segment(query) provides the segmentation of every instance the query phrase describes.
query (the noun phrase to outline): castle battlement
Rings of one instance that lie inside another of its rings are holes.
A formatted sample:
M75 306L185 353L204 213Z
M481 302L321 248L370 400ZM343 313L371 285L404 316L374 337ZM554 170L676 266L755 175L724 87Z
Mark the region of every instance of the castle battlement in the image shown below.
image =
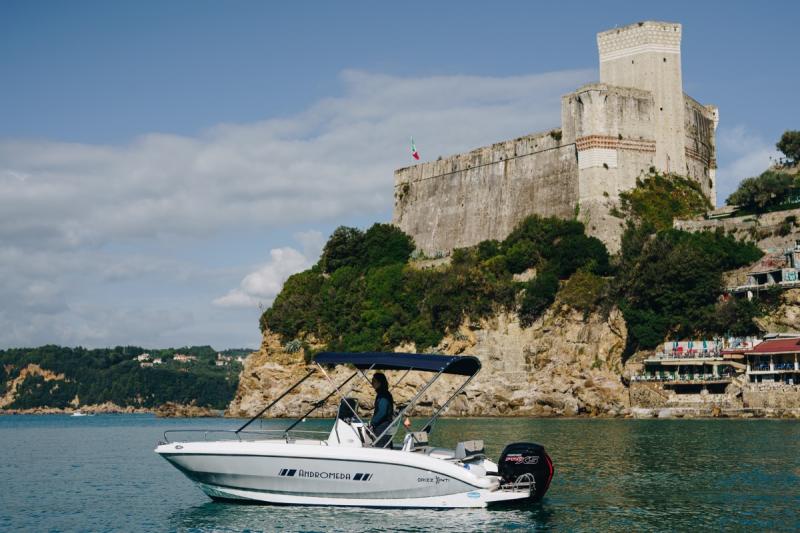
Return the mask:
M603 240L612 252L618 249L623 227L622 220L611 215L619 203L619 193L634 188L638 177L654 168L662 172L680 174L696 180L714 205L716 160L715 133L720 114L715 106L703 105L683 93L681 66L681 24L647 21L598 33L597 38L601 80L584 86L562 97L561 128L506 141L395 171L395 204L393 222L414 238L418 248L429 255L471 245L487 239L503 239L524 217L534 214L567 218L577 215L585 223L588 233Z
M609 61L648 52L674 54L680 54L682 28L680 24L664 22L646 21L602 32L597 35L597 40L600 62Z

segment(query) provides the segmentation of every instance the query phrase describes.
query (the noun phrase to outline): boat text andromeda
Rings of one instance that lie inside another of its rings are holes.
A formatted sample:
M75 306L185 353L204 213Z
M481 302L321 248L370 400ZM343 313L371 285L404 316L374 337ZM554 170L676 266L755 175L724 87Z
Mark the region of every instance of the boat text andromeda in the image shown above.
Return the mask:
M197 484L212 499L217 500L281 504L381 507L454 508L483 507L505 503L538 501L545 495L553 475L552 461L541 445L522 442L507 445L496 463L486 457L482 440L461 441L452 449L429 446L428 437L437 419L480 370L480 361L476 357L388 353L324 353L317 355L309 372L238 430L167 430L155 451ZM347 396L354 387L343 388L356 377L369 381L367 373L379 370L405 371L392 386L396 386L411 372L427 373L430 378L405 405L399 406L387 428L377 436L359 414L358 401ZM332 391L286 428L278 430L254 431L246 428L317 371L332 384ZM465 381L416 432L406 431L401 446L398 431L413 407L437 379L444 374L465 376ZM339 402L338 413L330 431L317 435L295 429L304 419L336 395ZM354 371L338 386L324 369L329 365L346 365ZM187 434L202 435L202 439L184 441L169 437L183 431Z

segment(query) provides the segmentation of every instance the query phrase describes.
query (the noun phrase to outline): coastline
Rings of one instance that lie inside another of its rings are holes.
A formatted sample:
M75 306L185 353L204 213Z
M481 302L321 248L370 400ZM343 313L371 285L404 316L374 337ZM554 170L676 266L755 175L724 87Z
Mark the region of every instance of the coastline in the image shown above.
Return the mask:
M199 418L222 417L224 411L199 406L192 404L183 404L169 403L153 408L148 408L128 406L120 406L108 401L107 403L65 408L40 407L24 409L0 409L0 416L31 415L72 415L79 412L87 415L106 414L152 414L160 418Z
M444 416L443 419L571 419L577 420L590 419L633 419L637 420L654 419L800 419L800 408L732 408L728 409L683 407L661 408L649 408L635 407L617 414L613 413L566 415L533 415L527 414L520 416L496 415L482 415ZM103 404L82 407L78 409L72 408L63 409L46 407L26 409L0 409L0 416L33 415L70 415L79 412L91 415L100 414L151 414L160 418L212 418L245 419L239 416L233 416L225 411L188 405L175 404L156 408L135 408L131 406L123 407L112 404L108 405ZM288 416L279 416L271 418L290 420L296 417ZM331 417L308 417L315 419L326 419Z

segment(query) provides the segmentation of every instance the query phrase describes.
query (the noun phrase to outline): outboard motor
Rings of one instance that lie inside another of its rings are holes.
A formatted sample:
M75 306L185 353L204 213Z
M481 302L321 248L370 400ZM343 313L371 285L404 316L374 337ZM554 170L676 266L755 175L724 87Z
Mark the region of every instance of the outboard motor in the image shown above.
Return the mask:
M535 502L542 499L548 489L553 476L554 470L552 461L545 451L544 447L535 443L519 442L507 445L503 451L498 462L498 472L502 478L504 484L520 484L533 480L530 499Z

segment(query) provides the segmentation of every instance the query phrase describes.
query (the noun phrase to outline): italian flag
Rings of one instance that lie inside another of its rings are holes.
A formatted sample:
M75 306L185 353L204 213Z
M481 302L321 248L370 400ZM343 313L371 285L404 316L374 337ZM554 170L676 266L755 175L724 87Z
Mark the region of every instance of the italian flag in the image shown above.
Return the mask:
M412 156L415 160L419 160L420 158L419 154L415 146L414 140L412 136L411 138L411 148Z

